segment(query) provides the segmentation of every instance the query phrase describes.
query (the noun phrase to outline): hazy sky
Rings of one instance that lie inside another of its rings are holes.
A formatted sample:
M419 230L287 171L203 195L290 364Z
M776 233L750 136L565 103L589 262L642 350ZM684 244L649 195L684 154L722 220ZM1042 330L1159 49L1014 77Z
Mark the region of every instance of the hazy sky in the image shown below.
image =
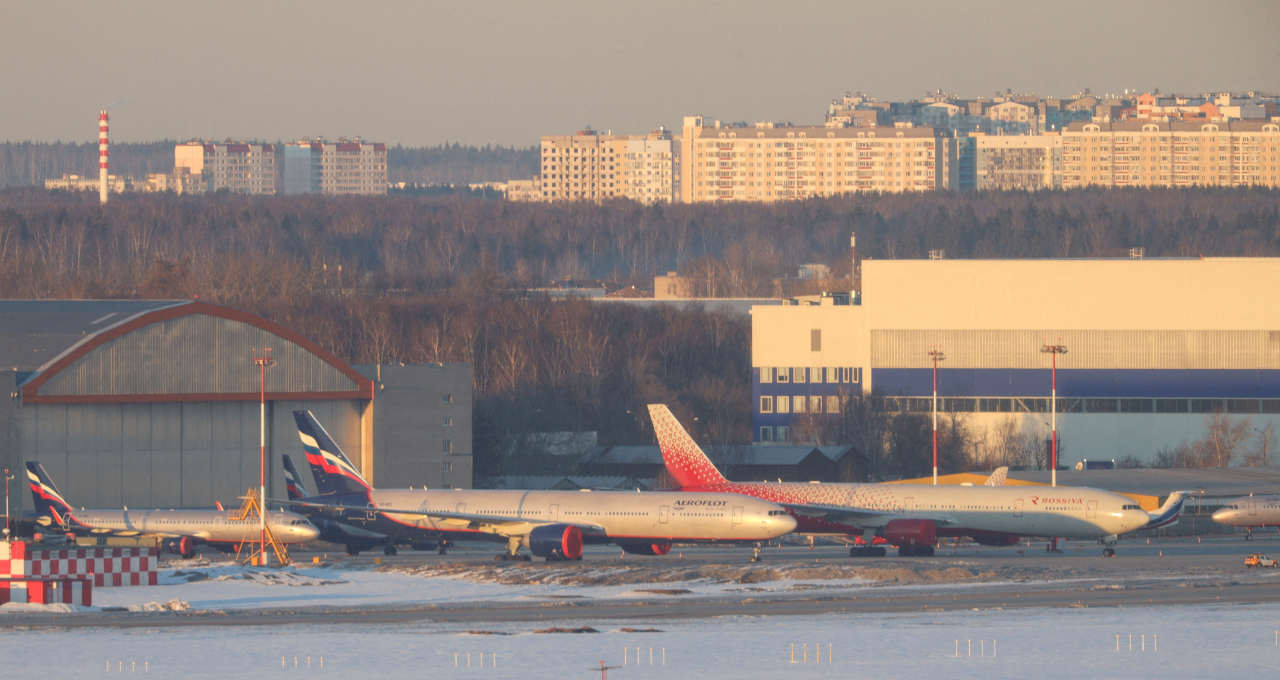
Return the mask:
M352 136L413 146L447 142L531 145L543 134L564 134L586 126L636 134L661 124L678 127L684 115L698 113L723 120L821 122L830 99L857 89L882 99L910 99L937 88L964 96L988 96L1004 88L1047 95L1159 88L1168 91L1280 89L1280 0L1070 0L1059 2L984 0L890 2L780 0L723 2L656 0L637 2L550 0L485 2L477 0L152 1L0 0L0 140L95 140L97 108L112 104L112 139L127 141L198 137L278 140L304 136Z

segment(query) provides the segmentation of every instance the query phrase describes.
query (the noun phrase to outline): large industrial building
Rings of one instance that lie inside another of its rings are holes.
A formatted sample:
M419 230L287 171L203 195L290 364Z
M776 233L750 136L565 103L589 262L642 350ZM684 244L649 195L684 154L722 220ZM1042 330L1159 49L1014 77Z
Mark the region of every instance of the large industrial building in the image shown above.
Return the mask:
M752 369L755 441L793 441L804 436L807 426L837 418L847 397L875 393L886 396L891 410L930 413L934 350L946 356L938 366L939 409L946 414L958 414L980 445L997 446L999 433L1015 432L1043 441L1049 437L1052 355L1045 346L1065 347L1056 357L1058 427L1065 465L1081 459L1134 459L1150 463L1159 451L1204 438L1208 419L1218 413L1247 428L1250 443L1270 426L1280 432L1280 311L1269 292L1280 289L1280 258L1189 258L1181 259L1005 260L868 260L862 263L862 289L852 305L834 297L752 309Z
M242 311L194 301L0 301L0 361L13 369L10 397L0 409L0 463L20 476L25 460L40 460L72 503L92 507L209 507L219 501L233 507L248 488L258 486L260 373L253 357L270 347L272 362L265 370L268 495L280 498L284 491L280 454L287 452L303 463L292 410L311 409L366 476L380 486L471 486L471 382L469 365L353 367L296 332ZM31 505L23 484L11 487L15 514Z

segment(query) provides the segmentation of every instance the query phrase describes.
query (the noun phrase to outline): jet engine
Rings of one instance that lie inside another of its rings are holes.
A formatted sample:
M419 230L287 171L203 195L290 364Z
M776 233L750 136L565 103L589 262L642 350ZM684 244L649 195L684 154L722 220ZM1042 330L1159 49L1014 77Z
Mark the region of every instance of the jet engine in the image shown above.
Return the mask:
M661 556L669 553L672 547L670 542L664 542L645 543L627 542L618 544L624 552L632 554Z
M551 560L576 560L581 558L583 550L583 540L581 530L577 527L571 525L557 524L535 526L529 534L528 542L530 551L533 555Z
M899 546L899 554L903 556L918 555L932 555L937 538L936 524L931 520L919 519L900 519L890 521L885 525L884 536L890 543Z
M187 536L183 536L178 538L166 538L161 543L161 548L163 552L173 553L185 558L192 558L195 554L195 548L193 539Z

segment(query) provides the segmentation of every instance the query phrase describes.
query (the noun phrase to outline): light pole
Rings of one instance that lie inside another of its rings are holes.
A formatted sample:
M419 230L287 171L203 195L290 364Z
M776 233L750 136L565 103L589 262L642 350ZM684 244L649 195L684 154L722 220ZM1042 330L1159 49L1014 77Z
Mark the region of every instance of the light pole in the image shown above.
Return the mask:
M3 472L5 487L5 517L4 536L6 543L11 537L10 521L9 488L9 482L14 478L9 468L4 468Z
M1056 345L1042 345L1040 352L1052 354L1051 389L1051 459L1050 463L1051 471L1051 486L1056 487L1057 447L1056 406L1056 355L1067 353L1067 346L1060 344Z
M260 522L260 543L259 566L267 566L267 554L265 549L266 517L265 494L265 368L274 363L271 353L271 348L267 347L263 353L259 354L256 347L253 351L253 362L260 367L260 486L258 499Z
M935 348L928 353L933 361L933 368L932 381L933 385L932 402L932 451L933 455L932 468L933 486L938 484L938 408L937 368L939 362L945 360L945 353Z

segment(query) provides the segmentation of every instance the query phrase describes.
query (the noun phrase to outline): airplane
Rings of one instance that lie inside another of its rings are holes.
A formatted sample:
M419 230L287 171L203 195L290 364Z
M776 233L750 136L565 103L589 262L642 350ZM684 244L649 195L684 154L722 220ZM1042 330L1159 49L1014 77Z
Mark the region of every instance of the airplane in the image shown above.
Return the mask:
M234 521L230 513L219 510L105 509L86 509L74 510L57 489L51 477L39 462L29 460L26 464L28 480L39 524L58 527L79 535L108 534L126 536L151 536L159 538L161 549L185 558L194 557L197 545L208 545L224 552L233 552L239 543L257 541L260 536L260 522L256 516ZM305 543L319 538L320 532L306 517L296 513L267 511L267 526L277 539L287 544Z
M664 404L649 404L649 410L666 467L681 488L692 491L737 493L759 497L782 505L797 517L799 533L832 534L855 537L849 553L852 557L885 555L885 548L869 545L877 536L898 547L899 556L932 556L938 536L967 536L984 545L1013 545L1022 537L1037 536L1099 539L1105 556L1113 556L1118 535L1138 529L1153 528L1177 521L1182 508L1183 492L1175 492L1157 513L1144 512L1131 498L1107 491L1082 487L1047 487L1003 486L999 476L990 486L858 483L731 482L724 477Z
M309 518L320 532L320 540L347 546L357 552L381 546L387 554L397 554L396 544L389 535L372 531L325 516L316 512ZM288 454L282 454L287 496L290 501L300 501L310 496ZM445 554L447 544L444 540L436 541L418 539L408 544L415 550L438 550L441 555Z
M674 542L719 542L756 544L752 560L759 560L759 544L794 530L797 521L777 504L732 494L630 491L475 490L453 489L386 490L373 488L360 474L310 411L293 411L302 445L320 494L291 502L313 516L321 516L392 537L394 542L435 541L450 538L468 538L506 542L506 550L497 559L531 559L519 549L551 561L581 559L583 544L613 543L629 554L666 555ZM360 546L348 543L348 553L357 554ZM394 552L394 543L388 543L388 552Z
M1246 528L1245 540L1252 540L1252 528L1277 527L1280 531L1280 495L1249 495L1229 500L1211 516L1214 521L1229 526Z

